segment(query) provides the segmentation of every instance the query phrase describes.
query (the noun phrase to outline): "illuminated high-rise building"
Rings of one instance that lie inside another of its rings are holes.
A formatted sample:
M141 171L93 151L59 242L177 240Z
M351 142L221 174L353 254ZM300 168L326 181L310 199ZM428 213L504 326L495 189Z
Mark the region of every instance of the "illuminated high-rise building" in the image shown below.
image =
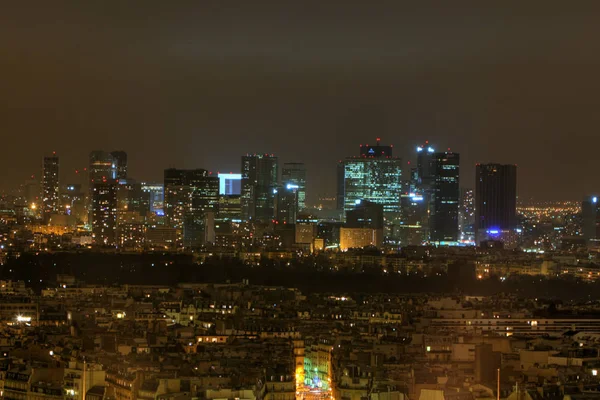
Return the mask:
M60 195L61 211L68 215L74 216L79 221L87 220L87 213L85 207L85 194L82 190L82 185L77 183L73 183L69 184L61 185Z
M294 187L297 191L298 202L297 207L300 212L306 208L306 169L304 163L292 162L294 163L284 163L282 170L282 183L283 187Z
M228 221L241 222L241 195L220 195L219 200L218 212L217 216L220 221Z
M92 190L94 183L106 182L118 179L117 176L117 164L112 154L108 152L100 150L96 150L91 152L89 156L89 164L88 173L90 190Z
M181 169L165 169L164 174L164 208L167 226L181 230L182 245L189 248L203 245L206 241L207 228L206 224L210 213L214 215L218 209L219 195L219 178L204 169L185 170Z
M381 247L383 243L384 213L383 205L368 201L361 201L356 203L354 208L346 212L346 222L340 230L340 248L344 251L350 248L360 248L370 246Z
M434 153L433 174L433 206L430 217L430 232L431 240L437 242L456 242L459 238L459 231L458 226L460 187L459 184L459 170L460 160L459 153L447 152Z
M463 188L461 190L461 195L459 213L459 229L462 239L465 240L473 241L475 237L474 225L475 221L475 203L474 190Z
M149 197L149 206L150 212L159 215L164 215L164 183L159 183L141 182L141 190L148 193Z
M106 180L101 182L95 182L92 188L91 205L91 213L92 235L94 244L101 246L115 246L117 242L116 232L117 224L117 192L118 188L115 180Z
M402 160L392 156L392 146L381 145L378 138L376 146L361 145L359 157L348 157L343 161L344 175L343 193L344 201L344 211L347 212L354 209L361 201L367 201L382 205L385 223L385 236L389 239L393 231L393 226L399 223L400 213L400 198L403 190L402 171Z
M417 154L417 159L416 168L411 169L411 183L409 193L413 193L423 197L423 205L426 211L426 218L423 222L423 232L426 240L430 240L433 227L433 222L430 217L434 215L435 201L435 169L436 153L429 141L425 141L422 145L417 146L416 150Z
M435 150L429 143L429 141L425 141L423 145L417 147L417 177L418 181L417 186L424 188L424 187L428 188L432 187L435 179L434 177L435 171Z
M116 170L116 179L120 180L127 179L127 172L128 168L127 153L124 151L112 151L110 154L112 157Z
M359 228L382 229L384 228L384 212L383 205L368 201L361 201L356 203L354 207L346 212L346 221L344 226L350 228Z
M600 198L598 195L593 195L585 198L582 204L582 232L588 246L593 247L598 247L600 244Z
M244 155L241 160L242 188L241 196L242 216L242 220L253 220L265 222L271 221L275 216L275 197L277 192L278 170L278 159L276 156L267 154Z
M59 192L59 158L54 153L53 155L44 157L43 162L42 185L42 196L43 218L46 223L50 220L51 214L59 212L60 205Z
M476 168L475 217L477 243L488 238L503 237L514 232L517 225L516 205L517 195L517 165L485 164L477 164Z
M394 226L394 237L398 238L399 242L401 246L416 245L420 245L429 240L428 215L427 204L425 203L423 195L412 192L401 195L401 220L400 224Z
M219 180L220 184L219 193L221 195L241 195L241 184L242 176L241 174L225 173L218 173Z
M277 198L277 214L276 218L279 223L288 224L295 224L298 212L299 212L299 189L297 185L290 183L287 184L278 189Z

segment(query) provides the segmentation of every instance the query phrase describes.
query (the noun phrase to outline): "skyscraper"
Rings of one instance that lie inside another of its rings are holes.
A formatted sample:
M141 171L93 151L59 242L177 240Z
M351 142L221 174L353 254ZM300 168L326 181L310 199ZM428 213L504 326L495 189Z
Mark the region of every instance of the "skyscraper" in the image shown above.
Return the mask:
M423 145L417 147L417 175L418 181L417 185L421 187L425 187L429 188L433 186L434 181L435 165L435 151L433 147L429 144L429 141L425 141Z
M488 238L492 238L513 232L517 224L516 209L517 187L517 165L487 164L477 164L476 169L475 218L477 242Z
M94 244L104 246L114 246L116 243L117 213L117 184L115 180L107 180L100 182L94 182L92 190L91 206L92 236Z
M430 218L430 230L431 240L438 242L444 241L449 242L453 242L459 240L458 220L460 191L459 180L459 170L460 158L459 153L447 152L443 152L435 153L433 165L433 207Z
M600 243L600 206L599 197L596 195L586 197L582 203L582 227L583 235L588 246L593 247L597 247Z
M298 205L297 206L299 212L306 208L306 169L304 163L292 162L294 163L284 163L282 170L282 183L283 187L287 187L288 185L297 186Z
M141 182L141 191L149 193L149 200L150 212L160 215L164 215L164 183L157 183Z
M111 155L116 168L116 179L120 180L127 179L128 162L127 161L127 153L124 151L113 151L109 154Z
M400 224L394 227L394 237L398 238L401 246L417 245L421 245L429 240L429 230L427 225L428 221L427 208L423 195L412 192L401 196L401 220Z
M346 222L340 230L340 249L344 251L350 248L362 248L368 246L381 247L383 243L384 213L384 205L368 201L360 201L355 204L354 208L346 212Z
M165 169L164 174L164 203L167 226L181 230L182 246L187 247L196 247L206 243L206 224L209 213L216 213L219 200L219 178L204 169L185 170L181 169Z
M49 222L51 214L59 212L60 201L59 196L59 158L54 154L51 156L44 157L43 162L42 185L42 194L43 218L45 223Z
M87 212L85 208L85 194L82 190L82 185L77 183L63 184L60 191L61 211L64 211L68 215L75 217L79 221L87 221Z
M241 160L242 188L241 198L242 212L242 219L247 220L255 220L265 222L271 221L275 215L275 196L277 192L278 168L278 157L269 154L259 155L244 155Z
M360 146L360 156L347 158L343 161L344 171L344 211L347 212L354 209L357 204L364 200L382 205L385 219L385 236L389 238L393 231L392 227L399 223L400 213L400 199L403 188L402 175L402 160L392 156L392 146L380 145L379 137L375 146Z
M97 150L91 152L89 156L89 166L88 170L89 186L91 192L93 189L94 183L105 182L115 180L117 179L117 167L113 156L105 151Z
M459 213L459 229L462 239L472 241L475 239L474 225L475 221L475 201L473 189L461 188L461 195Z
M219 195L241 195L241 181L242 177L241 174L225 173L219 173L218 175L220 184Z
M422 197L422 208L425 212L423 221L422 232L425 240L432 240L433 222L432 218L435 211L435 160L436 162L435 150L429 142L425 140L424 144L417 146L417 163L416 168L411 168L411 182L409 194L414 194Z
M277 198L277 222L285 224L295 224L298 212L299 212L299 186L289 183L278 189Z

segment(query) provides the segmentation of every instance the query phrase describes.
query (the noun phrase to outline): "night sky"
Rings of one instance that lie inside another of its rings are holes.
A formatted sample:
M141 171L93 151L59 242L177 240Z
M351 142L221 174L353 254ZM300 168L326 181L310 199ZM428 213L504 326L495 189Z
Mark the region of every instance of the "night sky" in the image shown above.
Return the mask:
M396 155L413 159L416 145L427 139L439 150L450 148L461 153L462 187L473 187L475 162L517 163L519 167L519 194L522 199L533 196L536 200L575 199L599 189L598 158L600 143L600 2L531 1L519 2L411 2L347 1L343 2L261 1L92 1L20 1L3 3L0 15L0 120L1 126L0 189L14 189L31 174L39 175L43 153L57 151L61 159L61 182L76 182L74 170L85 166L90 149L127 150L132 178L161 181L164 167L201 168L222 172L239 171L240 156L248 152L276 153L282 161L307 162L309 198L335 193L336 160L358 153L359 143L373 143L379 135L384 143L394 144Z

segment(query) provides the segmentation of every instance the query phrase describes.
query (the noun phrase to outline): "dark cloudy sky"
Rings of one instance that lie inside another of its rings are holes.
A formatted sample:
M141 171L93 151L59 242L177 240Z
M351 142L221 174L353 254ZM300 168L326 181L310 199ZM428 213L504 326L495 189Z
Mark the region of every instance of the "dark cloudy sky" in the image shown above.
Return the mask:
M520 196L541 199L579 199L585 193L600 190L598 174L600 138L600 3L577 1L474 2L288 1L41 1L3 2L0 17L0 122L1 126L0 189L10 189L40 169L42 154L56 149L61 157L62 181L74 181L73 169L84 167L90 149L123 149L129 153L130 175L139 179L162 180L162 169L170 166L227 171L239 170L240 155L247 152L275 152L282 161L306 161L309 173L309 195L335 192L335 164L338 159L358 153L358 143L372 143L378 135L406 160L414 156L414 147L427 138L439 149L451 148L462 156L462 186L473 187L475 162L518 163Z

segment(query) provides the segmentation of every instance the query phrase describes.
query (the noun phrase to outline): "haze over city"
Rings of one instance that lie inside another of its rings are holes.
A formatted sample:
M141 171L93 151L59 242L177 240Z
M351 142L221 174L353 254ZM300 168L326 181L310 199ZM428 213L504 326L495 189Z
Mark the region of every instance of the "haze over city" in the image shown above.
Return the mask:
M308 195L312 202L320 195L335 195L335 163L357 152L358 143L373 143L376 137L395 146L395 155L414 161L414 147L427 139L440 151L449 148L462 154L461 185L472 188L476 161L519 164L518 194L521 199L552 200L579 200L596 189L599 182L593 166L600 141L597 93L600 88L597 14L599 4L583 2L568 8L560 1L530 2L518 5L459 2L437 4L433 9L424 4L346 2L342 3L238 2L231 4L212 2L172 4L160 1L105 3L38 2L34 7L21 2L4 5L0 25L3 73L0 118L3 122L2 143L6 151L0 161L0 189L14 192L25 178L40 173L42 155L55 150L61 157L64 180L73 181L74 170L86 166L89 152L98 148L123 149L130 155L130 175L142 180L161 181L163 168L174 167L239 172L241 154L273 152L283 161L306 162Z

